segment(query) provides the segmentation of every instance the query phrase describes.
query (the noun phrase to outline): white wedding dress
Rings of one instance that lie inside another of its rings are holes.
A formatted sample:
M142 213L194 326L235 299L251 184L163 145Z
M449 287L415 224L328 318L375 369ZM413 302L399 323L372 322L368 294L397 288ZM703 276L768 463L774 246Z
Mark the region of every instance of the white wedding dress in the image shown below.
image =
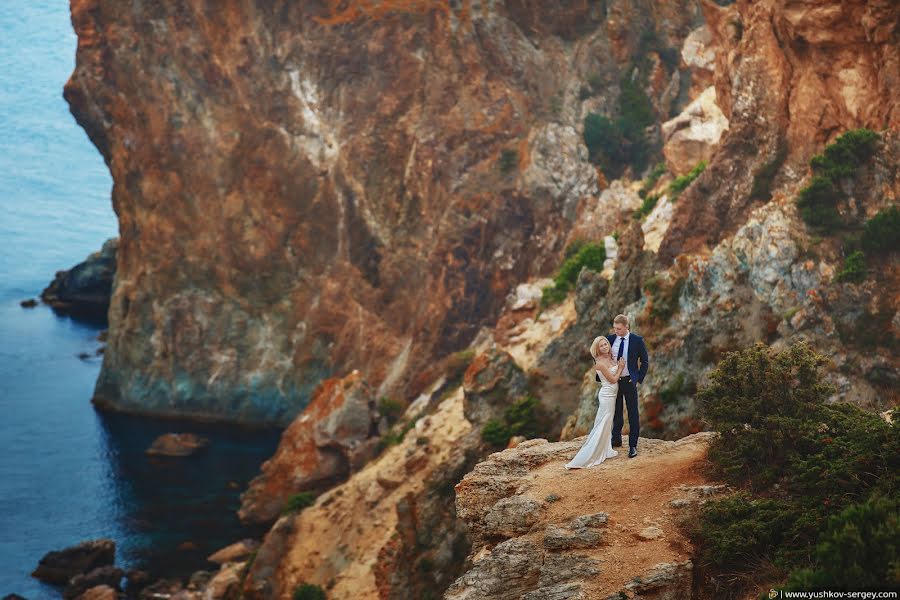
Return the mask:
M565 465L566 469L591 467L601 463L608 458L616 457L619 453L611 448L611 435L613 423L613 414L618 387L618 383L610 383L602 373L598 371L601 382L601 388L598 393L598 408L593 427L583 445L572 460Z

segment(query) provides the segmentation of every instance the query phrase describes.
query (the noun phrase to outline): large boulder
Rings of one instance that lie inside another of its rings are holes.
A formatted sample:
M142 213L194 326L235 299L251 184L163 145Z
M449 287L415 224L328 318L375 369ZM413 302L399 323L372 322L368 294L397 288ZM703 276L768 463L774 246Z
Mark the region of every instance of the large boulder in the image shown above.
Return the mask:
M377 408L374 393L359 371L354 371L343 379L334 378L323 381L317 390L312 401L284 432L275 455L262 465L262 473L251 482L247 491L242 494L242 505L239 511L240 519L249 522L271 522L279 515L291 495L302 491L327 488L341 481L375 455L380 433L384 431L383 422Z
M57 272L53 281L42 292L41 299L54 308L57 312L79 316L97 316L105 318L109 307L116 267L116 257L118 246L118 238L111 238L104 243L101 250L92 254L84 261L67 270Z
M668 169L677 175L684 175L702 161L709 161L723 134L728 128L728 120L716 103L716 87L710 86L680 114L662 125L664 141L663 151Z

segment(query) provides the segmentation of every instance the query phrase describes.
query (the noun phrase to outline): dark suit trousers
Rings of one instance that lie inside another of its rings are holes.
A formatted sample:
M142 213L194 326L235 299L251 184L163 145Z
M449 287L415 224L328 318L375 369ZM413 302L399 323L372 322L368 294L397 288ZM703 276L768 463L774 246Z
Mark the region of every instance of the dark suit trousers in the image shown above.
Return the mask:
M620 441L621 439L624 422L623 413L623 397L627 407L629 426L629 447L636 447L639 435L639 429L638 396L636 384L632 381L620 381L615 406L612 433L612 438L613 442Z

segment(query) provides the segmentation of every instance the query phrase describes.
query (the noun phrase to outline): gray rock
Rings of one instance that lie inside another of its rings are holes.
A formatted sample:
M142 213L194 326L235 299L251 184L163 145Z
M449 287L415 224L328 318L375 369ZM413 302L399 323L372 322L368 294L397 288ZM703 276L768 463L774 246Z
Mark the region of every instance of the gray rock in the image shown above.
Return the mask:
M540 503L532 499L521 496L514 496L502 499L495 504L484 518L485 530L486 535L510 538L528 532L538 519L542 508Z
M116 257L118 246L118 238L111 238L104 243L101 250L92 254L85 260L67 271L57 271L55 278L41 294L41 299L59 312L83 316L106 316L109 306L116 267Z
M593 548L599 546L602 540L601 533L593 529L583 528L569 528L551 524L546 527L543 543L544 547L551 550L567 550L583 548Z
M96 568L113 564L115 557L115 541L108 539L100 539L83 542L60 551L52 551L45 555L40 561L32 576L47 582L62 585L67 584L72 577L86 573Z

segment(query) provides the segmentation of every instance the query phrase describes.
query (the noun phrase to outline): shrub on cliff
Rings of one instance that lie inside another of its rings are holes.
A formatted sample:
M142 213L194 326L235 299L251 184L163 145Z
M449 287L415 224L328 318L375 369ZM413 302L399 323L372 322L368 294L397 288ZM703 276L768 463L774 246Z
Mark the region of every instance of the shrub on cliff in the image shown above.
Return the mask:
M842 269L837 276L837 280L858 283L862 281L866 278L867 272L865 257L862 251L854 251L845 258L844 264Z
M866 223L861 240L862 245L867 253L883 253L897 251L900 246L900 208L894 205L878 213Z
M293 596L293 600L326 600L327 597L325 591L320 586L307 583L301 583L295 590Z
M858 168L867 162L875 152L880 138L879 134L871 130L863 128L849 131L841 135L831 144L827 146L822 154L814 156L810 162L813 169L832 181L853 176Z
M572 252L571 247L565 251L567 256L554 279L554 284L544 288L541 303L542 307L547 307L562 301L574 284L583 267L601 272L606 257L605 246L600 244L586 243L582 241L576 241L573 246L577 244L577 252Z
M618 116L614 119L595 113L589 113L584 120L584 140L589 152L590 160L599 165L610 178L619 177L624 169L631 164L636 170L642 170L645 166L651 150L645 131L655 120L653 106L640 84L624 76L620 82L620 93L618 103Z
M552 425L552 419L548 412L541 406L537 398L528 396L514 402L506 408L502 419L490 419L482 429L482 440L493 446L504 447L512 436L520 435L530 439L548 434Z
M859 581L873 582L874 587L900 584L896 558L897 503L886 504L877 498L896 498L900 487L900 432L877 416L852 405L825 403L832 390L822 379L820 368L826 360L801 342L775 354L762 345L727 354L708 378L710 382L698 395L703 417L721 434L710 446L709 457L717 474L741 490L736 496L706 504L693 532L701 557L701 566L722 573L750 573L756 566L770 564L797 583L829 582L839 587L847 581L839 570L852 567ZM883 561L854 559L851 542L863 533L873 555L888 557Z
M857 170L867 162L876 151L880 140L880 134L864 128L846 132L825 148L823 154L812 157L810 164L815 175L808 186L802 189L797 200L801 216L807 224L827 232L835 231L844 225L837 209L838 203L845 197L839 188L839 180L856 174Z
M284 512L285 514L300 511L314 504L316 498L316 494L310 491L304 491L291 495L285 505Z
M683 191L704 171L707 165L707 161L700 161L691 171L684 175L678 177L669 185L668 190L670 197L670 201L674 202L680 194Z

